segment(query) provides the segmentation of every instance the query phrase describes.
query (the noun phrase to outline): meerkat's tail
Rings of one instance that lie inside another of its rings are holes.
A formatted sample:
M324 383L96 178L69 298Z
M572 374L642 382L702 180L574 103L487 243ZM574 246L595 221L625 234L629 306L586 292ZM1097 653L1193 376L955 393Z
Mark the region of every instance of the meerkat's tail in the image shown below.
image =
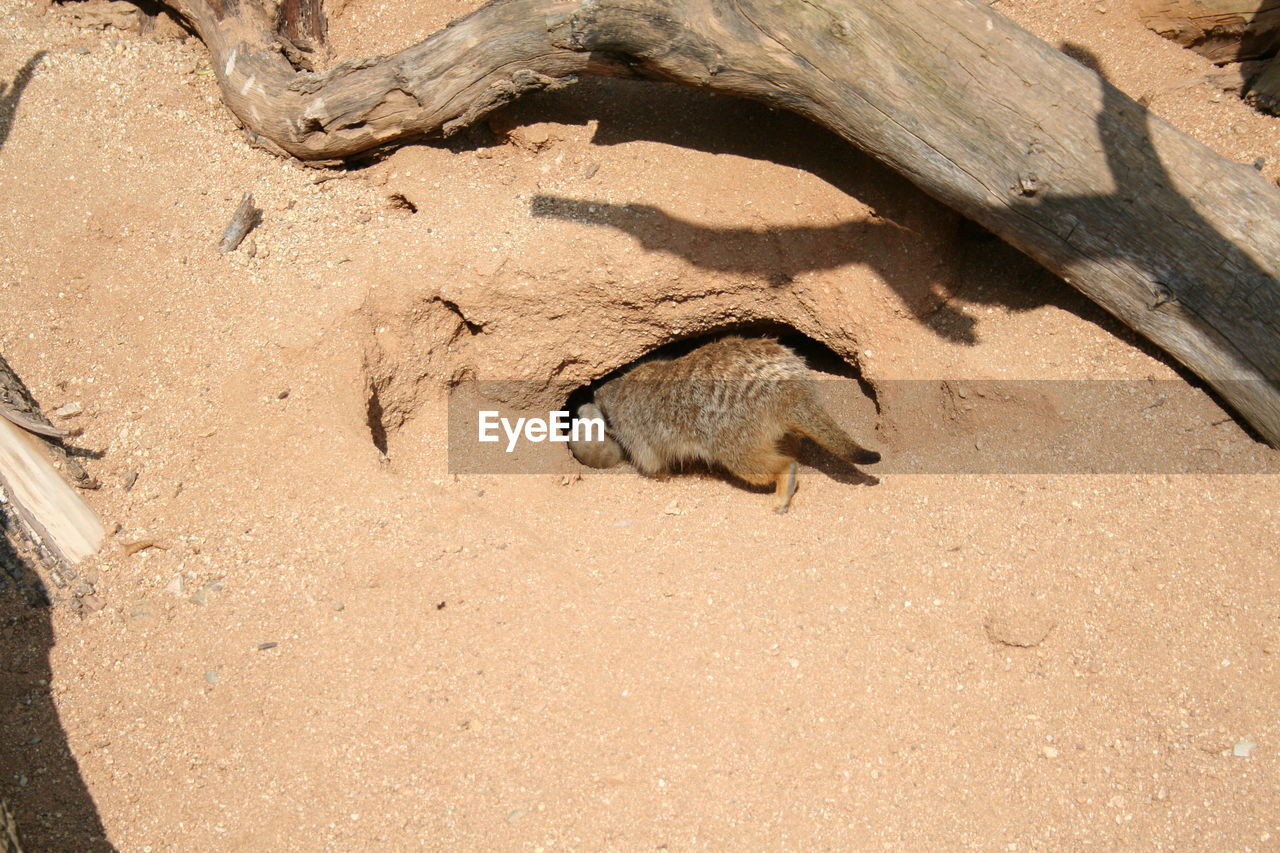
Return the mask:
M858 464L872 464L880 461L880 453L862 447L844 431L810 395L806 394L797 405L793 415L792 430L811 439L835 455L851 463Z

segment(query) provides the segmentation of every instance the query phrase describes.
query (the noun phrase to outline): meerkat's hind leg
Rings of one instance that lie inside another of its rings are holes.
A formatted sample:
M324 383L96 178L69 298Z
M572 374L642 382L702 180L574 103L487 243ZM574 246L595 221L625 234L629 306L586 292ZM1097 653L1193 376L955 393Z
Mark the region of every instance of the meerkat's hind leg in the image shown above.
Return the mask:
M759 450L733 462L724 461L725 467L738 478L748 483L761 486L774 485L778 502L776 508L780 514L786 512L795 489L796 464L793 458L771 448Z
M780 515L788 512L791 500L797 488L798 463L793 460L776 477L776 493L777 502L775 512Z

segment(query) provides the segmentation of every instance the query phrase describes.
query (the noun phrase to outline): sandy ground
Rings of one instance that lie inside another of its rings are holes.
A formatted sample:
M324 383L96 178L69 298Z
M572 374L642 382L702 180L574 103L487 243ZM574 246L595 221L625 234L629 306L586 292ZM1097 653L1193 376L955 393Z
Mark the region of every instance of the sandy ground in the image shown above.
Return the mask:
M440 372L517 379L498 316L465 331L436 329L415 295L471 286L544 304L580 290L615 288L660 274L684 287L761 288L805 246L729 246L750 263L715 269L715 229L689 252L588 223L531 217L529 199L541 191L651 206L714 228L789 229L860 204L837 179L843 151L823 132L749 105L621 83L583 85L515 107L503 120L511 138L449 147L413 146L350 172L311 171L249 147L221 104L200 43L75 27L65 11L0 0L0 83L43 52L28 82L0 96L0 348L49 412L73 401L101 488L87 497L115 533L83 573L102 609L78 607L62 589L52 610L31 610L9 583L0 594L0 792L13 804L32 851L548 849L1280 850L1279 493L1270 474L907 474L890 463L917 450L891 406L877 417L851 379L838 383L868 442L886 451L885 470L873 485L806 469L792 515L771 515L767 498L706 475L658 481L575 469L535 475L450 475ZM1276 463L1206 395L1080 297L1011 251L980 239L927 317L894 289L893 270L837 261L795 277L802 286L857 281L882 321L853 330L865 379L1122 379L1180 389L1115 412L1171 446L1192 445L1251 472ZM1224 155L1280 177L1280 124L1199 81L1208 64L1141 28L1125 2L1005 2L996 7L1049 41L1088 47L1115 84ZM384 53L412 43L469 7L465 3L350 1L331 14L337 55ZM213 242L246 189L266 211L250 253L216 254ZM383 441L369 429L371 378L394 367L412 390ZM992 445L1011 421L1046 429L1063 415L1050 407L967 420L944 414ZM759 129L781 129L803 166L742 147ZM897 218L933 203L901 190Z

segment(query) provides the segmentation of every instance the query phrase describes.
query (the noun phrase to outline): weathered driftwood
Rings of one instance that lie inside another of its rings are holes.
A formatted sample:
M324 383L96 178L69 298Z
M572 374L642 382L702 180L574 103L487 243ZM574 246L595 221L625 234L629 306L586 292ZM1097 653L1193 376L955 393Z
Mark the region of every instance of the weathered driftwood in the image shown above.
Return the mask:
M1280 43L1280 0L1137 0L1136 8L1144 23L1158 33L1196 51L1218 64L1252 60L1274 56ZM1280 57L1266 63L1262 69L1248 72L1241 92L1245 99L1260 109L1273 113L1280 111Z
M53 426L43 414L29 391L4 358L0 355L0 416L30 433L52 439L61 439L71 434L69 430ZM69 454L61 443L50 441L47 445L49 451L77 487L84 489L96 489L101 485L86 472L76 457Z
M1247 86L1244 96L1245 100L1261 110L1274 115L1280 115L1280 56L1271 60L1260 74L1250 80Z
M0 484L24 525L59 558L71 565L98 551L105 534L101 522L80 496L62 479L38 444L39 440L5 420L0 420Z
M235 210L218 243L218 253L225 254L235 250L249 233L260 223L262 211L255 206L252 194L245 192Z
M5 360L0 356L0 431L0 488L6 500L5 509L13 513L23 530L54 560L70 566L98 550L105 532L97 516L53 467L49 450L40 436L66 436L66 431L52 427L35 404L29 392ZM61 451L62 462L73 461ZM47 567L52 571L58 568L56 563Z
M1216 63L1222 63L1257 58L1274 52L1280 35L1280 0L1136 0L1135 7L1144 24L1158 33L1200 53Z
M575 74L634 76L752 98L802 114L837 133L1039 261L1199 374L1271 442L1280 442L1280 196L1251 169L1226 160L1146 111L1093 71L1036 38L977 0L938 4L921 0L737 0L497 0L396 56L346 62L322 73L297 72L282 55L272 15L248 0L173 0L207 43L226 103L261 143L310 161L342 158L411 136L456 130L525 92L561 84Z

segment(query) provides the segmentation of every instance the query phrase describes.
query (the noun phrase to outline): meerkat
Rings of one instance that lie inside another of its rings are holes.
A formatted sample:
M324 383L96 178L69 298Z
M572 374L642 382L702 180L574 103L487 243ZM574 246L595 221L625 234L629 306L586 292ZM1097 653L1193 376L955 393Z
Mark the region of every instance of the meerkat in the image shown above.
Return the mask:
M606 428L604 436L597 440L589 438L570 438L569 443L571 452L579 462L591 468L606 469L618 465L622 460L622 450L618 443L609 436ZM602 411L593 403L585 403L576 410L575 417L580 420L605 420Z
M776 512L787 513L796 488L796 438L807 437L851 464L875 464L881 455L858 444L818 404L805 362L793 351L774 340L731 336L700 347L674 360L645 362L596 389L593 402L579 408L578 417L603 417L608 427L604 440L570 443L575 457L591 467L612 467L625 456L642 475L663 476L687 461L700 461L720 467L749 484L775 486Z

